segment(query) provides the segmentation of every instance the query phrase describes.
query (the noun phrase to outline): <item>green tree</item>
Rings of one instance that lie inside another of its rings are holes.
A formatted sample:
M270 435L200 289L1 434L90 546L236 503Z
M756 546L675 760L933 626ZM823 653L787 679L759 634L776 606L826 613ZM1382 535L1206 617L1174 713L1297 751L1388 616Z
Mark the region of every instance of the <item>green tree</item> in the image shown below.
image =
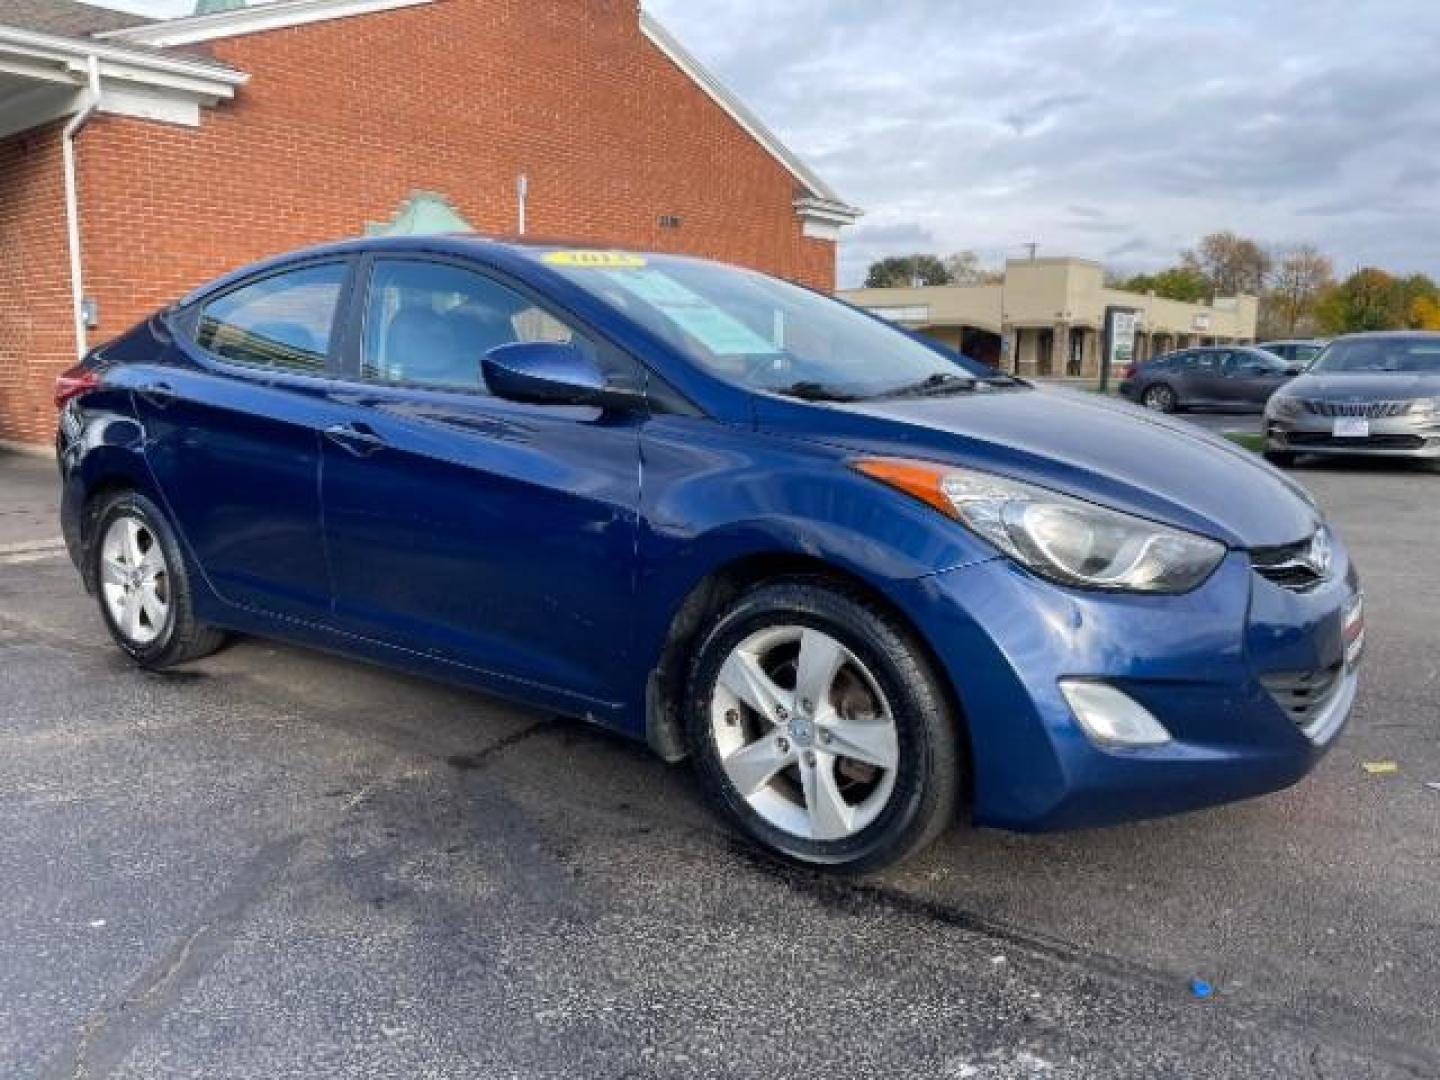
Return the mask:
M1421 325L1429 321L1428 312L1433 306L1440 305L1440 289L1432 279L1423 274L1414 274L1402 280L1401 289L1404 296L1404 328L1415 329L1425 329L1434 328Z
M1203 274L1193 267L1176 266L1151 274L1141 274L1117 281L1115 288L1140 293L1153 293L1159 297L1193 303L1208 299L1211 293L1211 284Z
M888 257L871 264L864 283L866 288L881 288L908 287L918 284L924 286L946 285L953 283L953 275L945 262L935 255L918 253L912 255Z
M1321 329L1329 334L1396 329L1407 326L1409 311L1407 283L1378 268L1360 268L1342 282L1324 289L1316 304L1316 319Z

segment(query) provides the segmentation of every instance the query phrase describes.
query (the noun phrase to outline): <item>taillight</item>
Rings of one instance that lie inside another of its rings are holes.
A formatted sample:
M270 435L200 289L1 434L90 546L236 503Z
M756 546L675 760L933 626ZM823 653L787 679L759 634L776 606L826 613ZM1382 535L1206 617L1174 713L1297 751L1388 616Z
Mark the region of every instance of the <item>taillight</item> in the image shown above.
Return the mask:
M1134 363L1130 363L1125 368L1122 374L1122 378L1126 380L1132 380L1136 377L1138 370L1138 365Z
M100 386L100 378L98 374L82 365L77 365L61 373L56 379L54 390L54 399L57 409L62 407L69 401L82 393Z

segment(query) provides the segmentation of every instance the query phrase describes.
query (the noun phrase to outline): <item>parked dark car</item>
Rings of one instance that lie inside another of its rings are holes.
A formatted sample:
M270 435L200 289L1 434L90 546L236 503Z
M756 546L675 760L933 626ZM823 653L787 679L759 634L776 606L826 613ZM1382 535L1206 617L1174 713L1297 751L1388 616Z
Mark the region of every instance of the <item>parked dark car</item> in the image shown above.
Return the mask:
M1309 368L1327 344L1326 340L1312 339L1284 339L1257 343L1255 347L1278 356L1289 365L1297 367L1303 371Z
M1403 331L1348 335L1332 342L1303 376L1290 382L1270 400L1265 413L1265 456L1275 465L1290 466L1301 454L1415 458L1440 461L1440 333Z
M1215 346L1193 348L1170 353L1132 365L1124 372L1119 389L1122 395L1155 411L1170 413L1196 408L1218 408L1239 411L1259 410L1277 389L1300 372L1301 368L1259 348L1243 346Z
M760 843L791 860L855 872L914 852L952 822L963 799L975 823L1034 831L1175 812L1275 790L1299 780L1331 745L1354 700L1364 621L1356 570L1306 492L1261 460L1199 430L1096 395L1033 388L823 295L750 271L674 256L435 237L356 241L277 258L207 285L92 354L57 383L64 538L114 640L137 663L158 668L205 656L234 631L285 638L473 686L642 738L668 761L690 757L713 803Z

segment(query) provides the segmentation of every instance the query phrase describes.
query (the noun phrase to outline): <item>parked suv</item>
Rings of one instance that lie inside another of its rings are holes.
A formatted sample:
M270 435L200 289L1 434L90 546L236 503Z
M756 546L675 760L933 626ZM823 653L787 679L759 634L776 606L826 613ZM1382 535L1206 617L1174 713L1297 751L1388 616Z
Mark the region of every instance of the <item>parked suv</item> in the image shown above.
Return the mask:
M1300 372L1299 367L1259 348L1242 346L1217 346L1188 349L1167 354L1129 366L1124 373L1119 388L1121 394L1155 411L1170 413L1204 407L1243 411L1258 411L1277 389Z
M357 241L276 258L207 285L92 354L57 384L64 538L117 646L147 668L183 663L220 647L229 631L284 638L474 687L624 732L673 762L689 756L716 807L759 843L790 860L848 871L870 870L918 849L953 822L962 799L975 823L1029 830L1094 825L1189 809L1275 790L1299 780L1335 740L1355 697L1364 612L1347 552L1303 489L1256 457L1194 428L1097 395L1034 389L823 295L753 272L689 258L442 237Z

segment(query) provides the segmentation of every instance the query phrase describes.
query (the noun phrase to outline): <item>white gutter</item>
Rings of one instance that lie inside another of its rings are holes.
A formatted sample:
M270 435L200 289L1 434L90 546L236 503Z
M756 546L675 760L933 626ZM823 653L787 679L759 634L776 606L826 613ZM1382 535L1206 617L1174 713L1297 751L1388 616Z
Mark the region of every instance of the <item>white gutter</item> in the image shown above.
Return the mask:
M88 350L86 321L84 314L84 288L74 143L77 135L98 110L101 94L99 59L93 52L87 58L88 84L84 99L78 111L64 127L62 135L62 147L66 220L68 238L72 307L77 358L82 360Z
M216 98L233 96L234 89L248 81L248 75L219 63L201 58L162 54L146 48L137 48L122 41L110 43L31 31L0 25L0 45L4 45L7 54L29 57L37 62L75 65L94 56L101 62L105 75L149 82L158 85L167 85Z

